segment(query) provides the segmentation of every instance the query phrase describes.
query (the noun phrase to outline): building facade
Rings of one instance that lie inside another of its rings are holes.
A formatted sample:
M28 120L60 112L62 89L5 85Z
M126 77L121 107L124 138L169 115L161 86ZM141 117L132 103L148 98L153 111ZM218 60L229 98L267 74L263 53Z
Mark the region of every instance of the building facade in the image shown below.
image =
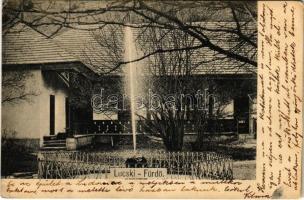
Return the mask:
M2 74L3 78L2 99L2 132L15 132L18 139L31 140L39 146L43 146L43 140L61 133L68 135L68 130L72 130L72 135L99 134L109 134L130 133L130 119L129 110L121 112L111 112L111 118L108 113L97 113L90 109L85 111L83 116L79 110L73 108L69 105L70 89L69 73L74 72L79 73L96 85L112 90L114 86L122 87L124 76L122 69L118 69L108 74L111 66L109 55L105 54L108 49L99 42L97 37L89 31L77 29L64 30L52 38L48 38L23 24L19 24L14 31L8 32L3 36L3 61ZM256 129L256 78L252 70L238 70L237 64L228 62L216 62L194 72L195 76L202 80L206 78L216 83L221 89L217 92L221 93L231 90L230 99L223 108L227 112L218 119L220 131L227 132L250 133L254 134ZM213 53L208 51L197 54L196 59L207 58L213 59ZM216 104L222 100L218 98L218 102L209 103L209 113L216 112ZM193 125L189 117L187 124L187 132L193 132ZM124 48L121 37L117 42L120 50ZM208 90L209 84L198 88L202 91ZM144 132L143 127L138 123L138 132ZM87 99L90 105L91 99ZM18 78L9 78L14 76Z

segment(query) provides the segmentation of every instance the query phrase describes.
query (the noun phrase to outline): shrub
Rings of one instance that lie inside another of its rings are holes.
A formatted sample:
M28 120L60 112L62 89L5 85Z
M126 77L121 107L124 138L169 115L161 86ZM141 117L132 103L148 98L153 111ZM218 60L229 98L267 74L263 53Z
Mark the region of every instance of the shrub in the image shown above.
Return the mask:
M36 161L36 157L31 153L33 153L33 149L32 148L21 143L16 137L18 133L16 131L4 129L2 132L1 137L1 174L2 176L6 176L11 174L15 172L28 171L34 170L33 169L36 164L35 161Z

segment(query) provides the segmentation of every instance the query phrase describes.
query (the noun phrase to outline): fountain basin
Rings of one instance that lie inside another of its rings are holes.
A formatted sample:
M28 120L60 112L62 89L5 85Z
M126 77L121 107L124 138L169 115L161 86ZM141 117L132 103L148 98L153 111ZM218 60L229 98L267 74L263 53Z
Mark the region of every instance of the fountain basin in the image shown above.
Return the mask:
M146 158L142 156L143 157L133 157L127 158L127 160L125 162L127 168L144 168L148 166Z

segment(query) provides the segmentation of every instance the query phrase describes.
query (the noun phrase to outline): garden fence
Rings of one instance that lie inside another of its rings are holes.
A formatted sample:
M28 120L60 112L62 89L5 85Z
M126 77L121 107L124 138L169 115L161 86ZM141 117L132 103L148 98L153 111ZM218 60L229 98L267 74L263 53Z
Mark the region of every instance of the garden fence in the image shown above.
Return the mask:
M79 178L83 177L94 178L108 178L109 174L111 168L122 168L126 167L126 157L122 156L118 153L112 152L82 152L76 151L72 152L62 151L45 152L39 152L38 159L38 174L39 178L59 179L66 178ZM233 178L233 166L231 158L228 156L212 152L168 152L152 151L154 152L146 153L144 156L147 161L147 168L166 168L168 176L167 178L182 179L222 179L229 180Z

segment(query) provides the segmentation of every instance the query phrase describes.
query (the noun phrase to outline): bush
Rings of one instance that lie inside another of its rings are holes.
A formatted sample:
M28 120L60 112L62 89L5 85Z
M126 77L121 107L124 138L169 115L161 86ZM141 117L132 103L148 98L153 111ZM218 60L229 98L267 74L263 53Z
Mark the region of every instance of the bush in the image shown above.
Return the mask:
M16 137L18 132L5 129L2 131L1 140L1 176L6 176L11 174L15 172L19 172L32 171L36 169L37 168L36 157L33 153L33 149L32 148L22 144Z

